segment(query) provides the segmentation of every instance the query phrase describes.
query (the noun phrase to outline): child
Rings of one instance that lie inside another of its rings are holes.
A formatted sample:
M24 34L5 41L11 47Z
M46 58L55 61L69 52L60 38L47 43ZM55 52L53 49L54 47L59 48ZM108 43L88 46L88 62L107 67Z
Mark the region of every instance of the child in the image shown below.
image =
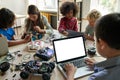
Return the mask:
M95 27L95 41L97 50L100 55L108 59L104 61L99 63L94 63L94 68L95 73L91 75L89 79L87 80L120 80L120 75L119 77L120 71L120 38L118 37L120 34L120 13L111 13L113 14L109 14L102 17L96 22ZM69 80L74 80L73 78L75 71L75 67L73 65L69 64L67 64L65 68L66 68L68 78L66 79ZM88 65L89 64L92 64L93 63L91 60L91 63L88 61L90 60L86 61Z
M77 20L75 17L78 11L77 5L73 2L65 2L65 4L64 2L60 8L61 14L65 17L61 18L59 28L58 27L59 32L65 35L68 35L68 32L65 30L71 30L78 31Z
M7 8L3 8L1 9L0 10L0 34L6 37L8 41L8 46L11 46L20 44L25 43L29 41L30 41L30 36L26 36L23 40L15 40L14 38L15 32L13 28L10 26L13 26L14 25L15 17L14 13L8 9Z
M87 19L89 22L88 26L86 28L85 33L85 37L86 39L94 41L94 37L93 39L94 35L94 25L96 20L100 17L101 17L101 13L98 11L94 9L95 10L93 10L87 15Z
M47 18L45 16L41 15L39 9L34 5L29 5L28 8L28 13L29 17L25 20L25 29L26 27L25 33L30 33L31 32L34 36L33 37L34 39L38 39L42 38L43 35L47 33L50 34L54 33L53 32L53 30L51 26L48 22ZM46 26L46 30L45 28ZM37 38L36 36L37 34Z

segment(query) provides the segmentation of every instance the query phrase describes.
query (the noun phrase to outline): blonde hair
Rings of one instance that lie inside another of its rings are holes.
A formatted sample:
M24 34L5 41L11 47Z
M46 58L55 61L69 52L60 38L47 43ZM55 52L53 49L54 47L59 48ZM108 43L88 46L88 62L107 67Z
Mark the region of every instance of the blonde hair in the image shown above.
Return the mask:
M101 18L101 13L95 9L94 9L90 11L87 16L87 19L92 19L97 20L100 16Z

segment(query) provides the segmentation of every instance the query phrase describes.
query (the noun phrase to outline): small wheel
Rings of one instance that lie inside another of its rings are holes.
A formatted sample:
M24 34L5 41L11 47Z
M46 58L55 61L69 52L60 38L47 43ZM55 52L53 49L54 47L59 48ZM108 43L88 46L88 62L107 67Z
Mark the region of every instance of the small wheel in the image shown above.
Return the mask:
M52 69L56 68L55 67L55 63L54 62L50 62L49 64Z
M50 74L46 73L45 72L42 76L42 79L45 80L50 80Z
M28 79L29 75L30 74L26 71L24 71L20 73L20 77L23 79Z
M6 62L2 62L4 63L0 64L0 69L2 72L6 72L10 67L10 63Z

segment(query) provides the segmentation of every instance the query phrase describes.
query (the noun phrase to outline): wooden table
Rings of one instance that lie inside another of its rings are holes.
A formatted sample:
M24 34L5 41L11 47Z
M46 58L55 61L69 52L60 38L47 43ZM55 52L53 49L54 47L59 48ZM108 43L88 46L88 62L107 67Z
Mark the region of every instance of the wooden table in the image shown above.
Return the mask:
M22 53L22 56L20 57L19 58L16 54L15 59L16 60L9 61L14 64L17 64L27 61L35 59L33 58L33 54L36 52L28 52L27 49L27 44L20 44L22 45L12 46L14 47L9 47L9 50L12 54L12 52L21 51L18 53ZM20 71L12 71L9 69L6 73L5 75L1 76L0 75L0 80L22 80L19 75ZM51 80L65 80L65 78L64 77L58 69L57 67L56 67L53 72L51 78ZM35 76L31 75L28 80L42 80L40 76ZM105 59L100 56L95 56L92 58L94 58L98 61L102 61ZM87 80L90 75L83 77L76 80ZM27 55L29 55L28 59L24 59L24 57ZM13 75L16 74L16 75L14 78ZM50 46L48 44L45 46Z

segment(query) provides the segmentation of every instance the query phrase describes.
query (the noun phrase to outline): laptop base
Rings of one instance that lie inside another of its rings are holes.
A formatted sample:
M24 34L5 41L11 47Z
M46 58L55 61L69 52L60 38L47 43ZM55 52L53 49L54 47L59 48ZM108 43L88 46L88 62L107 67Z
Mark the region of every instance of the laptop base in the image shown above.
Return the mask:
M83 67L77 68L76 72L74 76L74 80L75 79L89 75L95 72L93 70L89 70L91 69L86 66ZM60 65L57 65L58 68L65 78L67 78L67 77L66 73Z

